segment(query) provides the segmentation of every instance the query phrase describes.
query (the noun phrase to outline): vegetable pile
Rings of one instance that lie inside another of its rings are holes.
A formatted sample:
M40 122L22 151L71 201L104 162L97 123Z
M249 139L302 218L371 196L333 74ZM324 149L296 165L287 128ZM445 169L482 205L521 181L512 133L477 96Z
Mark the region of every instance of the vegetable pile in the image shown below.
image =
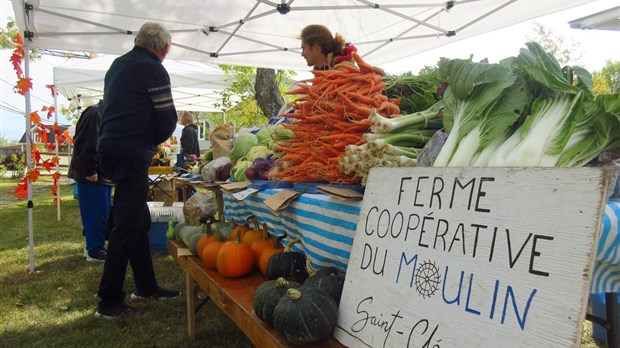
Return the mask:
M293 102L294 113L286 115L296 121L284 126L294 133L289 145L277 147L285 154L280 159L290 164L277 172L271 174L272 179L290 182L322 182L338 184L358 184L361 178L345 173L339 161L345 154L345 146L350 145L360 145L364 143L363 135L368 131L373 122L368 117L375 108L376 112L386 117L399 115L397 101L388 99L382 92L383 84L381 70L364 62L360 56L353 52L353 57L359 67L359 71L353 66L339 65L340 70L319 71L314 69L314 78L301 81L298 88L287 93L301 96Z
M592 78L589 72L578 66L560 66L556 59L535 42L528 42L517 57L507 58L496 64L458 59L441 59L438 67L449 83L443 98L444 112L444 127L448 134L446 141L434 162L433 166L543 166L576 167L585 165L603 152L620 146L620 94L594 95L592 91Z

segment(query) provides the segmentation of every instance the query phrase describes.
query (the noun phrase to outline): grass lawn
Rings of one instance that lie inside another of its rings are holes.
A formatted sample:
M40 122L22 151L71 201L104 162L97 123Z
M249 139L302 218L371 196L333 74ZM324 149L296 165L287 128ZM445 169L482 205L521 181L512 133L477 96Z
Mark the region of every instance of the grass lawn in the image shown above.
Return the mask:
M42 178L33 186L33 203L35 273L29 274L28 210L26 200L17 201L12 193L18 180L0 179L0 340L0 346L7 347L237 347L252 347L251 343L237 327L211 301L196 314L198 339L195 343L188 339L184 297L167 301L150 301L131 304L143 310L141 314L125 319L109 321L93 319L93 315L98 299L96 295L103 264L86 262L83 257L84 240L81 231L81 223L77 201L73 198L70 184L61 185L60 192L63 201L60 207L61 220L57 222L57 209L52 200L50 179ZM184 288L184 273L172 257L158 253L152 254L159 283L163 286L180 289ZM604 347L591 339L591 324L585 321L581 347L589 348ZM130 269L125 284L127 294L131 294L133 283Z

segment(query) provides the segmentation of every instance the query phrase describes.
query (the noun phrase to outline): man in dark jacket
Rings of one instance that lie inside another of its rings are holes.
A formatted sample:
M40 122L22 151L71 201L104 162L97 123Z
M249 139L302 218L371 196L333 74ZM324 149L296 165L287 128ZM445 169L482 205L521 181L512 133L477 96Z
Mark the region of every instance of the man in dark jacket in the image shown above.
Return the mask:
M194 119L192 114L187 111L183 111L180 118L180 123L184 126L180 140L181 140L181 154L186 155L194 155L198 157L200 156L200 153L198 137L198 130L197 126L193 124Z
M177 116L172 97L169 75L162 64L171 46L171 36L168 30L156 23L145 23L140 29L135 39L135 45L132 50L114 61L105 76L101 127L97 150L103 171L115 185L114 202L112 210L112 224L103 274L99 287L98 295L101 299L94 317L110 319L136 311L125 302L124 282L128 263L132 268L135 284L132 299L179 297L181 292L160 287L157 282L150 252L148 234L151 223L150 214L147 204L147 195L149 190L148 169L157 145L169 138L176 127Z
M75 132L74 145L68 176L75 180L79 194L79 205L84 235L86 242L85 256L87 261L105 261L106 253L105 244L106 234L111 206L111 187L99 168L96 148L100 125L100 103L96 105L87 107L82 113L77 123Z

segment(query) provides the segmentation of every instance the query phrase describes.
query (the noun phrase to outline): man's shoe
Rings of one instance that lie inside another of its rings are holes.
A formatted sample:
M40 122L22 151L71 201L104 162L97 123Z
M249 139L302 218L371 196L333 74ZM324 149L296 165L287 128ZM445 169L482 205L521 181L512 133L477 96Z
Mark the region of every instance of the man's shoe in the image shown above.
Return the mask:
M159 287L156 291L147 293L137 289L132 293L131 298L133 300L140 300L152 298L155 299L167 299L176 298L181 296L181 292L176 290L168 289Z
M135 308L127 305L124 301L116 305L109 307L101 307L100 305L95 313L94 317L98 319L105 319L109 320L128 315L135 314L139 312L139 310Z
M107 254L105 249L101 249L103 250L92 252L87 252L86 255L86 260L90 262L104 262Z

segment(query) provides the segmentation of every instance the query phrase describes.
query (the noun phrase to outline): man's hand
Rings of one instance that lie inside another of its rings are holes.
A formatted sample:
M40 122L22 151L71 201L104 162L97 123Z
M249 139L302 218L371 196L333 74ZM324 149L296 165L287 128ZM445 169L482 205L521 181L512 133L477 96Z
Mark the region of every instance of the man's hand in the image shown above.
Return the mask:
M94 175L88 176L86 178L87 181L92 182L97 182L98 180L98 175L96 172Z

